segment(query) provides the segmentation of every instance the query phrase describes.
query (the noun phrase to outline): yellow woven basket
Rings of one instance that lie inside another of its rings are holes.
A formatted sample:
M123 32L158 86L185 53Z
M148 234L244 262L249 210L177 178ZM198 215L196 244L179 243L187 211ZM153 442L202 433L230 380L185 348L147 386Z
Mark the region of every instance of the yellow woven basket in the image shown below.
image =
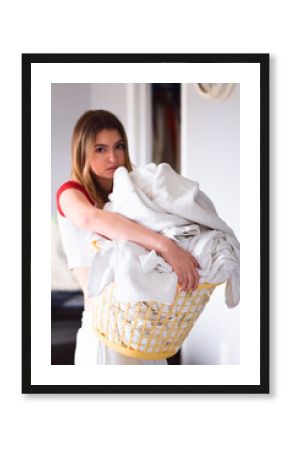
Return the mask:
M206 283L199 285L195 291L184 292L177 288L174 300L170 305L156 301L119 302L115 295L114 283L110 283L95 300L93 315L93 328L98 337L108 346L121 354L136 358L157 360L167 358L174 355L179 349L203 310L217 284Z

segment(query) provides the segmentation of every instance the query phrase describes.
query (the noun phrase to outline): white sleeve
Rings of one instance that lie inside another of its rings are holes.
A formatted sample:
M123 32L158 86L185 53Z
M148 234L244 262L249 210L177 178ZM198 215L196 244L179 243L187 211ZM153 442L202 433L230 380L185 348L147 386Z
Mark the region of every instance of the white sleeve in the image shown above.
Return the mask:
M61 240L63 248L67 261L69 270L78 267L90 267L91 261L95 253L93 246L89 241L90 232L81 229L77 227L71 222L66 218L62 216L58 212L57 216Z

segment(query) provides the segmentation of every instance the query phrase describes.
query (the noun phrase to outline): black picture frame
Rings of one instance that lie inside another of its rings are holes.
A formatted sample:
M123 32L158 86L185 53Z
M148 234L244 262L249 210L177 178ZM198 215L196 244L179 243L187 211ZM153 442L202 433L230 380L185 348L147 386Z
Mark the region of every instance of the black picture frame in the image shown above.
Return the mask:
M176 54L38 54L22 54L22 393L98 394L227 394L269 394L269 65L270 55L253 53L195 54L180 53ZM31 361L31 250L31 102L31 70L32 64L49 64L47 63L62 64L119 63L124 67L129 63L145 64L150 63L183 63L194 64L231 63L254 64L259 65L260 75L260 191L260 341L260 384L225 385L184 385L180 384L172 385L92 385L32 384Z

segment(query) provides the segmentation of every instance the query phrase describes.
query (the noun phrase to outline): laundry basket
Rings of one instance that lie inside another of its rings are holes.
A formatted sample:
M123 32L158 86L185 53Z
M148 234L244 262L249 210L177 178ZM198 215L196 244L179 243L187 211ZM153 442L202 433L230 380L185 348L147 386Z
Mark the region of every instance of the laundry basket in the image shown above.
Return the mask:
M93 316L93 328L98 337L108 346L121 354L136 358L157 360L171 357L177 352L203 310L217 284L206 283L199 285L195 291L184 292L177 288L174 300L170 305L158 301L118 302L113 282L105 287L101 294L94 299Z

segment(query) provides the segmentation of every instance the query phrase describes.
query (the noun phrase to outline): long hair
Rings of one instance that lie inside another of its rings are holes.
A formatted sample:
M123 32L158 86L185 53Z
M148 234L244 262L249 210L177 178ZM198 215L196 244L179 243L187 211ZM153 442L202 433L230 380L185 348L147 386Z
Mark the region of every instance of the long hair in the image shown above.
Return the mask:
M117 130L124 141L125 165L128 171L132 171L128 150L128 139L124 127L117 117L108 111L102 110L88 110L78 120L75 126L72 137L72 167L71 174L72 178L81 184L98 207L102 208L108 199L108 193L100 186L94 173L90 168L90 156L93 151L93 146L97 133L105 129L112 130Z

